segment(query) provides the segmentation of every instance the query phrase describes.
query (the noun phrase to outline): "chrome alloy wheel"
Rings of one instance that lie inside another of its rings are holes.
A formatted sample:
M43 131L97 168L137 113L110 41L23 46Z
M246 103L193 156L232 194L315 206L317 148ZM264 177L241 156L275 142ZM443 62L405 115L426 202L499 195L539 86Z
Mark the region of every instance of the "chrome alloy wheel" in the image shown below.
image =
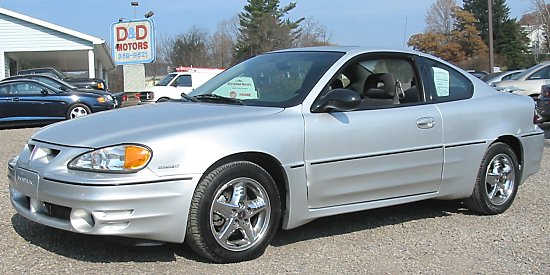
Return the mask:
M513 192L515 183L515 171L513 162L507 154L497 154L491 161L487 168L485 180L487 197L492 204L497 205L501 205L507 202L507 201L511 196Z
M88 109L87 111L84 107L78 106L77 106L73 108L70 113L70 118L72 119L87 115L88 115Z
M262 185L254 179L244 177L232 180L222 185L216 190L214 200L210 208L210 226L211 232L218 243L224 248L231 251L243 251L257 244L264 236L269 226L271 211L270 201L266 191Z

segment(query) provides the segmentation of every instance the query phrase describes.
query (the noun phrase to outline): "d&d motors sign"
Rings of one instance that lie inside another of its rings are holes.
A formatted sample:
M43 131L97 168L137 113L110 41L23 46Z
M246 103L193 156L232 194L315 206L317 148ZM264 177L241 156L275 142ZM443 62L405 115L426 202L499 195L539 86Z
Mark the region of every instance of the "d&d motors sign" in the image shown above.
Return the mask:
M147 19L143 19L141 20L130 20L113 23L111 30L111 50L115 64L120 65L147 63L153 62L155 59L155 44L153 22Z

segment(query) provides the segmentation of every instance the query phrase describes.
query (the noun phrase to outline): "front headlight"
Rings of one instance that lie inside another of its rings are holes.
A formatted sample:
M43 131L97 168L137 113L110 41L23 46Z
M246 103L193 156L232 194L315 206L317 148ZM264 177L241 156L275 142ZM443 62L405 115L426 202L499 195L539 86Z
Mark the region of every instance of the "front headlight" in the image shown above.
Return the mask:
M152 156L152 151L147 146L131 144L129 145L121 145L103 148L82 154L69 162L68 167L69 169L99 172L134 173L142 169L149 163Z

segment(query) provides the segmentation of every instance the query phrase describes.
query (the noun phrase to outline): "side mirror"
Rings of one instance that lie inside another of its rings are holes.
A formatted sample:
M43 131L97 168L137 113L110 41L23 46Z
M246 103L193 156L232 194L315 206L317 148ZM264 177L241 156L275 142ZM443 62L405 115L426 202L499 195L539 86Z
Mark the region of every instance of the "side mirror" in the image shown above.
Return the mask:
M350 111L355 109L360 106L361 98L359 94L352 90L343 88L339 88L328 91L324 96L317 99L310 110L314 113L328 112L337 111L341 112L344 111Z
M42 89L41 92L41 94L45 96L50 94L50 92L46 89Z

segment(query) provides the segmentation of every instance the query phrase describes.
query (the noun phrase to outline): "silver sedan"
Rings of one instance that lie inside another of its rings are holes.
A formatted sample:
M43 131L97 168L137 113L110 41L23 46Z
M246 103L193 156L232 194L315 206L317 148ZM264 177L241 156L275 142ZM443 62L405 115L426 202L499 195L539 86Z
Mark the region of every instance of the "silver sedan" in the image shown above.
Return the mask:
M512 204L519 186L539 169L544 145L543 131L534 123L534 103L530 98L499 92L454 66L425 54L408 51L375 50L355 47L322 47L271 52L247 60L223 72L180 100L103 112L46 127L32 136L19 155L8 163L9 188L12 204L19 214L35 222L60 229L86 234L120 236L164 242L186 243L200 255L214 262L232 262L252 259L261 255L272 240L278 228L292 229L320 217L430 199L461 200L474 212L487 215L503 213Z

